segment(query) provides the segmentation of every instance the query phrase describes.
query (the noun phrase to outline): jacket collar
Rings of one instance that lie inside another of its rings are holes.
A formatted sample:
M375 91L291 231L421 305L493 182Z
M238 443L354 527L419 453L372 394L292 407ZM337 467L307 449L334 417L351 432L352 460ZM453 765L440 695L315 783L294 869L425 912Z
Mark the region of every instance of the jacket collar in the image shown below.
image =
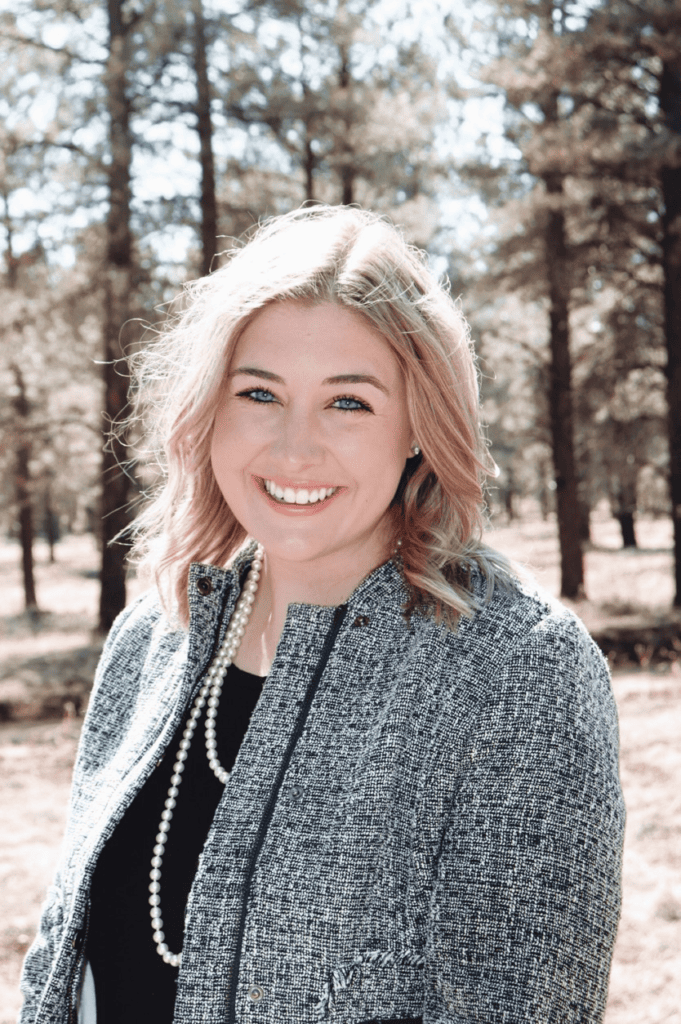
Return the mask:
M409 592L400 570L392 558L374 569L359 583L346 602L349 612L358 613L374 610L383 605L401 606L408 600ZM241 548L228 568L202 563L193 563L190 568L189 579L189 592L190 608L194 608L198 582L202 579L209 579L212 590L207 599L205 595L200 603L222 607L226 590L234 594L240 590L256 549L256 542L252 541ZM291 606L298 608L317 609L323 606L300 605ZM325 611L334 611L331 607Z

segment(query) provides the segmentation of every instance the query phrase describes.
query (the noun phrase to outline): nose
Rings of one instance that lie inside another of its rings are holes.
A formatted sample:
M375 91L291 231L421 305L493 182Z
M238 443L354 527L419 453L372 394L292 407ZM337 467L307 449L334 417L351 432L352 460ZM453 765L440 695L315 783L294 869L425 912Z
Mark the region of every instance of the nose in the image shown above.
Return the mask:
M319 463L323 457L324 449L320 436L319 426L316 422L314 416L302 409L288 409L280 421L278 434L273 446L273 453L280 462L297 467Z

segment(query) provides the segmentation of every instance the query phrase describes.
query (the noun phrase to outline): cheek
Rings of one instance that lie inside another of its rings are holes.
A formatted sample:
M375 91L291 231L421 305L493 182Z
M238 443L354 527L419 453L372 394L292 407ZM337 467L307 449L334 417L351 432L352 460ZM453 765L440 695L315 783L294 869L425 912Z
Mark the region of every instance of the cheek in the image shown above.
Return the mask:
M239 451L238 436L231 416L224 409L217 414L213 428L211 443L211 461L215 475L219 479L227 474L234 468L235 456Z
M406 463L408 443L405 439L407 435L393 424L391 428L377 436L367 439L367 443L355 453L356 465L361 466L361 471L365 481L371 484L377 494L387 491L393 493L403 473Z
M212 449L215 453L239 451L253 434L252 430L247 429L244 419L243 411L236 407L231 402L218 411L215 420L212 437Z

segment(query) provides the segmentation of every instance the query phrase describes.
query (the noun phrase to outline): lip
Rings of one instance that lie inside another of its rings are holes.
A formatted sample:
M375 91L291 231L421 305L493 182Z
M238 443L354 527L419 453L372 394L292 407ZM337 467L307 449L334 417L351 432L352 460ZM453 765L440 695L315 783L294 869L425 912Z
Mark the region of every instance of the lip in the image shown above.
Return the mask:
M270 496L264 486L264 478L253 476L254 484L258 492L272 509L282 515L298 517L315 515L322 512L344 492L345 488L339 487L334 494L312 505L303 505L299 506L283 504ZM274 478L268 477L280 486L296 486L292 483L285 484ZM315 485L307 483L307 489L314 489ZM298 482L297 489L301 489L302 485ZM324 483L317 486L329 486Z

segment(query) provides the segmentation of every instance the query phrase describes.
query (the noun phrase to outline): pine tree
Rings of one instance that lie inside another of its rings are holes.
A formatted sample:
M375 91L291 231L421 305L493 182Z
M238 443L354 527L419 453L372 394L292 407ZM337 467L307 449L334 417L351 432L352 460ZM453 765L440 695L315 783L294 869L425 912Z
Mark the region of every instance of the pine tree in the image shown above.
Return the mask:
M432 228L431 204L437 182L444 179L445 166L435 153L434 136L436 126L448 117L445 90L437 78L434 62L418 39L391 47L388 54L383 46L386 28L377 21L375 0L351 7L343 1L329 8L318 6L281 11L265 6L258 10L257 29L247 41L234 36L234 52L227 56L220 92L228 118L249 128L251 138L262 140L252 156L262 164L262 153L269 152L270 167L287 171L290 183L289 208L306 200L346 204L356 202L401 218L418 234ZM281 153L278 165L272 157L272 141Z
M109 162L107 168L108 211L106 222L106 252L104 274L103 364L105 397L103 420L104 443L101 470L102 488L100 509L102 556L99 619L99 629L107 632L126 602L126 578L125 547L114 540L129 524L129 477L124 465L127 459L125 439L120 433L110 434L111 425L119 422L127 410L129 374L125 350L121 338L123 329L135 307L136 268L131 221L131 172L132 158L131 101L128 80L131 57L131 37L139 16L126 13L124 0L107 0L108 26L108 56L104 79L107 105Z
M681 8L671 0L635 5L616 1L593 10L583 33L582 46L589 63L601 69L601 90L584 101L580 140L587 153L591 177L606 175L647 192L651 225L648 240L639 228L638 260L661 274L654 284L659 290L663 336L666 353L666 392L669 463L668 477L674 535L675 604L681 607L681 302L681 231Z
M669 150L660 166L660 183L664 210L662 220L662 250L663 254L665 331L667 351L667 388L669 461L669 481L675 548L675 605L681 608L681 61L678 45L681 41L681 25L676 24L677 58L663 61L659 95L660 107L667 130L671 136Z
M580 510L575 442L570 335L570 309L573 284L568 250L567 223L566 165L560 141L564 107L560 66L565 44L557 32L556 12L561 10L548 0L535 4L522 1L503 5L503 23L510 25L516 19L522 19L529 29L522 37L504 38L504 57L491 62L482 73L485 80L503 89L508 112L506 130L510 140L521 150L525 178L532 176L530 200L523 208L529 219L499 247L494 261L505 266L502 273L507 287L522 287L529 297L540 298L546 303L549 350L548 400L561 564L560 595L574 599L584 595L583 559L580 532ZM499 183L499 174L489 176L490 183Z

